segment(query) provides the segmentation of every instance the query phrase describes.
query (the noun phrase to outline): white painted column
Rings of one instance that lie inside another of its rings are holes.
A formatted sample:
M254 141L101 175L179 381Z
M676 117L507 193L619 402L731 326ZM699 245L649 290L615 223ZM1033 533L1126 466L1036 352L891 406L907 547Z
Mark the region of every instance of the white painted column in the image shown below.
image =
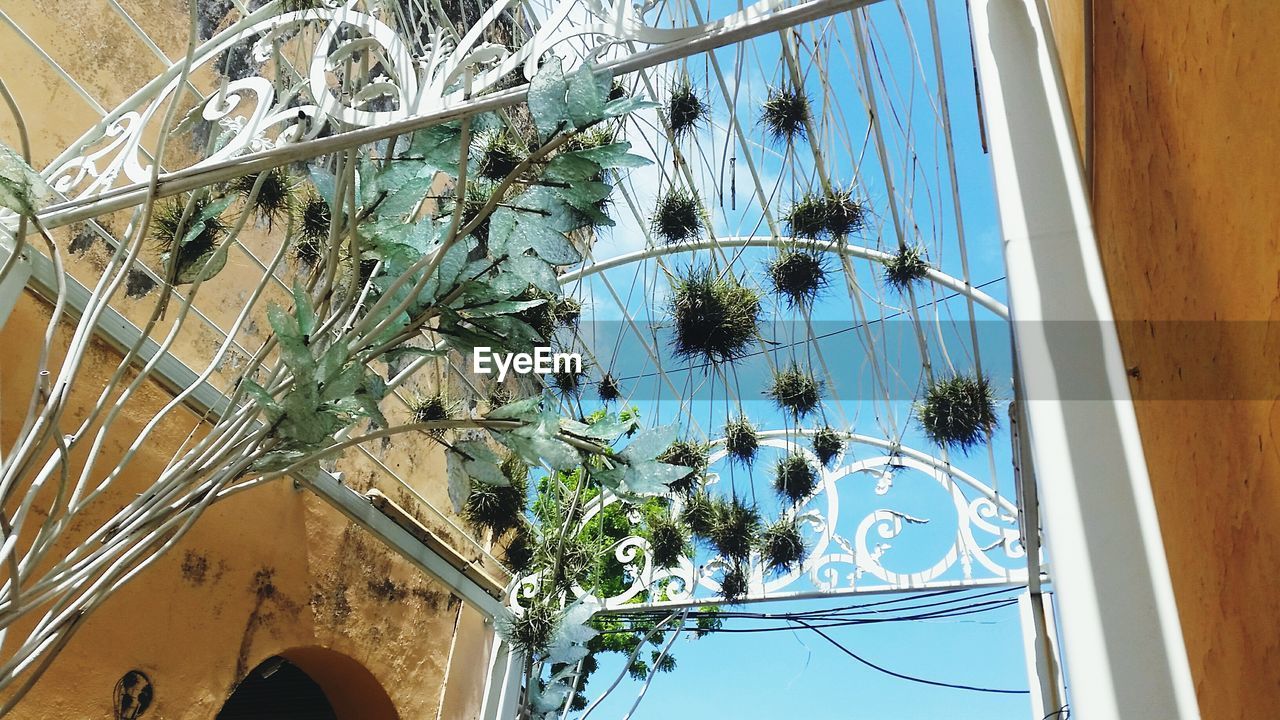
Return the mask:
M487 678L481 717L484 720L514 720L518 712L523 668L523 657L511 651L510 645L502 640L495 631Z
M1029 443L1036 471L1047 546L1061 620L1072 715L1090 720L1191 719L1199 717L1135 416L1092 225L1059 68L1044 8L1035 0L972 0L973 29L1005 248L1019 377L1027 414Z
M29 258L30 249L25 249L11 265L8 274L0 279L0 327L3 327L9 315L25 287L32 273L32 267ZM0 232L0 268L4 267L9 261L13 254L14 240L11 235L5 232Z

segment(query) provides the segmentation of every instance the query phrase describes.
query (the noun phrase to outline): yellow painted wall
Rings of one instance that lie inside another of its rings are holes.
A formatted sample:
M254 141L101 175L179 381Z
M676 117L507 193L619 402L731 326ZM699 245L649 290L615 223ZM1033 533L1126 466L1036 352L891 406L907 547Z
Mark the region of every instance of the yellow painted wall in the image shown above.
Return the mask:
M1206 720L1271 717L1280 705L1280 602L1274 588L1280 562L1280 325L1274 324L1280 308L1280 98L1275 89L1280 74L1279 3L1263 0L1196 2L1189 0L1092 0L1092 38L1083 37L1083 0L1050 0L1067 74L1082 77L1085 53L1092 52L1091 178L1094 219L1127 364L1138 374L1131 382L1201 712ZM1082 106L1072 103L1083 126Z
M244 674L271 655L284 654L309 672L330 693L342 719L382 720L356 707L353 668L364 667L368 694L381 685L401 718L434 718L444 702L454 709L446 718L476 717L490 631L467 612L454 644L454 630L462 608L457 598L314 497L283 481L233 497L210 508L180 544L91 615L11 718L111 717L113 685L127 670L143 670L153 681L156 701L144 718L211 719ZM50 314L47 304L25 295L0 333L0 442L9 447L21 422L36 366L36 342ZM196 423L195 417L179 412L144 448L121 483L92 508L79 528L94 526L155 477L180 441ZM101 461L109 468L168 396L148 383L112 432ZM91 369L72 396L64 427L77 423L120 356L98 344L89 357ZM456 652L447 695L442 697L451 646ZM315 648L326 648L354 661L348 668Z

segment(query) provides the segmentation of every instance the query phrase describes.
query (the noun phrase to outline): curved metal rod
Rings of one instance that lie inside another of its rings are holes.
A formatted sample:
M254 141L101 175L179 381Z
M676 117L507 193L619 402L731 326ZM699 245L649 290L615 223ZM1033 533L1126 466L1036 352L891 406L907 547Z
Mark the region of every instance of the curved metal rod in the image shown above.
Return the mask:
M779 247L784 245L825 252L834 252L839 254L883 263L893 258L892 254L862 246L827 241L788 237L776 238L769 236L735 236L664 246L659 246L610 258L560 276L562 285L617 267L652 258L719 247ZM1009 308L994 298L969 284L930 265L925 276L929 281L969 298L1002 319L1009 320Z

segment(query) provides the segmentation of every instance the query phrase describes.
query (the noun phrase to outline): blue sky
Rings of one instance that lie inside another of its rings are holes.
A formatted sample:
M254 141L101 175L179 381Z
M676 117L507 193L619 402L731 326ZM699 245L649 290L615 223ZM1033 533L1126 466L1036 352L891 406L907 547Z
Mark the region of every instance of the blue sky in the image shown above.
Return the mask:
M812 632L797 630L770 633L724 634L676 642L679 671L657 676L634 718L935 718L1026 718L1027 698L931 687L893 678L859 664ZM930 261L957 277L962 271L938 108L929 22L924 1L882 2L871 9L869 31L887 153L908 241L926 247ZM877 387L838 265L832 265L834 283L811 310L818 347L836 385L828 388L825 422L868 435L888 436L925 452L938 452L921 434L909 410L923 383L923 368L914 329L897 294L882 287L877 265L855 260L866 317L872 321L888 398ZM660 378L641 343L620 322L624 313L598 277L573 290L587 301L584 342L619 379L647 422L679 421L693 438L717 437L726 415L743 411L762 429L782 429L788 424L759 394L768 375L762 356L743 361L729 375L736 403L720 379L661 354L660 360L677 393ZM903 673L946 682L1009 689L1027 689L1016 607L961 618L856 626L829 630L833 638L869 660ZM802 29L802 48L821 47L829 82L826 98L815 66L806 62L806 90L814 102L839 109L823 139L824 165L836 185L853 187L873 215L857 243L892 251L897 247L885 178L869 134L849 16ZM1004 302L1004 275L988 159L982 152L964 3L939 2L940 26L971 281ZM729 181L726 148L732 147L726 108L706 58L692 58L669 71L712 85L713 125L682 145L703 198L712 198L713 227L718 237L767 234L745 160L737 150L736 172ZM954 533L954 513L947 525L948 498L928 476L903 470L889 493L879 496L860 476L841 481L841 515L853 521L883 505L932 521L908 527L884 553L884 567L905 572L933 559ZM935 373L971 371L975 365L966 304L926 285L916 295ZM721 48L716 59L738 93L737 113L749 135L768 87L786 77L776 36L767 36L741 48ZM664 270L652 261L611 270L605 275L636 322L662 324L667 286ZM619 226L596 244L597 259L644 248L643 218L664 186L657 166L626 179L641 219L618 199ZM789 158L779 145L752 152L776 216L813 178L813 157L803 144ZM796 361L817 369L819 361L793 311L767 297L770 322L761 332L776 342L769 353L776 364ZM977 314L983 368L1006 403L1010 394L1008 332L1003 322L979 307ZM951 461L1011 497L1012 474L1006 422L987 447ZM722 468L721 489L732 485L742 494L754 486L767 519L776 516L765 457L752 471ZM645 139L658 120L649 116L626 135L642 154L653 154L660 167L671 167L669 149ZM634 700L640 684L627 679L592 717L621 719ZM750 283L763 284L761 270L774 251L754 248L735 256L734 268ZM870 598L760 604L750 610L782 612L884 599ZM604 658L587 695L594 697L621 668L620 659ZM672 273L711 260L706 252L666 258ZM654 347L669 342L669 331L644 325ZM735 4L712 2L712 17L733 11ZM877 455L858 448L845 461ZM653 76L661 98L664 80Z

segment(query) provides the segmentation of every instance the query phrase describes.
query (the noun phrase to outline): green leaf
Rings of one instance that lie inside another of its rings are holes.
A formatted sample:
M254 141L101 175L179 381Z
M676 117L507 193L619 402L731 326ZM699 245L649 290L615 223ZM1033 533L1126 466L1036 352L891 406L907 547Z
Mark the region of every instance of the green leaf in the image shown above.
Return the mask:
M659 107L659 104L637 96L637 97L622 98L608 102L604 107L602 115L606 118L616 117L634 112L639 110Z
M336 182L335 176L327 171L313 166L309 171L312 182L316 189L318 195L328 203L331 209L335 206Z
M54 195L52 190L38 173L25 162L23 158L6 145L0 142L0 207L7 208L26 216L34 216Z
M505 419L532 422L538 417L543 398L540 394L530 397L521 399L492 410L486 415L486 419L501 420Z
M560 294L561 288L558 278L548 263L534 256L518 255L507 259L499 267L506 272L516 276L527 285L531 285L543 291L556 295Z
M200 255L184 266L177 269L175 277L175 285L191 284L199 280L207 280L217 275L226 266L228 245L224 243Z
M621 455L630 463L640 463L653 460L674 442L678 433L678 427L674 424L669 424L652 428L639 433L625 449Z
M316 316L310 300L310 295L300 283L295 282L292 290L295 306L295 311L298 321L298 325L301 335L305 338L310 338L316 327Z
M264 388L248 378L241 379L240 385L264 412L270 422L275 422L283 412L283 408L276 401Z
M575 151L569 154L597 164L604 168L633 168L644 167L654 163L650 158L634 154L629 152L632 146L629 142L621 141L606 145Z
M462 512L471 489L471 482L464 466L462 457L456 453L446 451L446 471L448 496L455 513Z
M559 130L568 119L569 109L565 99L568 89L568 84L565 79L560 58L553 56L542 64L530 83L528 97L528 106L536 127L543 139L549 138Z
M577 128L584 128L600 119L603 113L604 99L597 81L594 69L590 63L583 63L573 75L568 84L566 105L569 118Z

